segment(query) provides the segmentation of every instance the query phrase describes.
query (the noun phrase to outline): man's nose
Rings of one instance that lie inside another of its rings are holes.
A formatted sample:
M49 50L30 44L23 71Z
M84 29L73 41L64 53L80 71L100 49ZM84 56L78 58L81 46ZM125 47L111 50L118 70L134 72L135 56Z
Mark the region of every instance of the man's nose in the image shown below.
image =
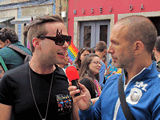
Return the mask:
M110 45L107 51L107 53L112 53L113 51L114 50L110 47L112 46Z
M64 45L63 46L63 47L67 47L68 49L69 45L68 42L65 41Z

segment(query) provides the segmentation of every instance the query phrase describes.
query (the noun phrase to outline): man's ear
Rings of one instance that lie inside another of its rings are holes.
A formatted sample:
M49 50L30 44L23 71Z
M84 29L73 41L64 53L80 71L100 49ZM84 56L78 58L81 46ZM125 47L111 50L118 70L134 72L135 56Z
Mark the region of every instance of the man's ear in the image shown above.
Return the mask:
M107 52L107 49L106 48L103 52L105 56Z
M134 44L134 51L135 55L137 55L141 53L142 53L145 48L144 47L144 43L143 45L142 41L136 41Z
M153 52L155 52L156 48L155 46L153 49Z
M7 44L11 44L10 40L8 39L7 38L5 42L6 46Z
M35 37L32 39L32 43L35 49L40 49L40 39L39 39Z

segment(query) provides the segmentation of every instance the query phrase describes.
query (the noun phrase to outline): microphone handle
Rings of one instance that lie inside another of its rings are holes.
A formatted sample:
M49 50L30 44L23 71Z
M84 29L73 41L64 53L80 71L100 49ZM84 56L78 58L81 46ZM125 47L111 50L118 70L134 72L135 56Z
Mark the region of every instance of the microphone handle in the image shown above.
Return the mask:
M81 89L80 88L78 84L78 80L72 80L71 82L73 83L71 84L77 87L77 89ZM75 96L79 96L80 94L81 93L77 93L76 95L75 93Z

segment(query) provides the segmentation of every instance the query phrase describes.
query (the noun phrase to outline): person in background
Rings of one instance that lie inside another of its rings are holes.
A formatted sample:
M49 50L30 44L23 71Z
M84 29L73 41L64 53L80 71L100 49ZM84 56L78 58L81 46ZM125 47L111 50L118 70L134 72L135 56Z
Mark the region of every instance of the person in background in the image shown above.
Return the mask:
M74 60L75 67L77 68L78 72L80 68L83 60L85 57L87 55L91 53L91 49L86 47L82 47L82 49L81 47L78 53L75 61Z
M108 62L107 64L107 59L106 54L104 57L103 55L102 61L105 65L107 69Z
M74 113L74 105L72 104L72 100L69 94L68 88L69 86L67 78L62 69L55 64L63 64L65 55L71 42L71 36L69 36L66 28L63 21L59 16L55 15L46 15L42 16L38 16L28 25L27 25L24 33L29 41L30 46L33 54L32 58L29 63L24 64L16 68L6 72L2 78L0 82L0 120L10 120L12 113L15 120L51 120L55 119L62 120L66 119L67 120L78 119L78 115Z
M135 120L160 120L160 89L159 91L160 83L160 76L157 70L156 66L156 62L152 62L151 56L157 36L157 30L152 22L149 18L142 16L130 16L120 19L113 27L110 37L110 45L107 52L111 54L114 66L118 68L123 68L123 74L115 74L108 78L101 94L99 98L93 106L91 102L91 98L89 92L85 86L79 83L80 89L74 86L71 86L68 88L75 104L78 106L79 110L80 120L98 120L102 119L113 120L124 120L126 119L124 114L125 110L123 110L122 103L123 101L120 100L118 92L118 81L122 79L122 85L124 85L124 91L123 90L120 92L124 92L125 98L124 99L127 103L129 109ZM76 97L75 94L79 93L81 92L80 96Z
M64 71L64 73L66 69L69 65L69 59L68 52L66 52L65 55L64 59L64 63L60 64L57 65L62 68Z
M97 47L92 47L91 49L91 53L95 53L95 48Z
M155 44L154 48L153 49L153 53L155 54L153 54L155 59L157 63L157 69L159 73L160 71L160 36L158 36L156 41Z
M7 27L3 27L0 31L0 55L4 61L8 69L9 70L19 66L23 64L24 62L23 58L16 52L10 48L8 47L7 46L7 45L12 44L16 46L22 50L30 55L32 55L31 51L20 43L20 41L18 41L18 36L15 31L11 28Z
M82 63L79 73L80 78L79 82L85 86L89 91L92 99L95 98L99 97L101 93L101 86L99 84L99 72L101 65L99 56L93 53L91 53L85 57Z
M105 77L105 79L104 84L106 82L109 77L117 73L120 74L118 73L122 73L122 69L120 68L116 68L113 64L113 62L111 58L110 60L107 67L106 71L104 75Z
M101 67L99 73L99 78L100 78L99 83L103 89L104 85L104 79L105 81L104 75L106 68L105 64L102 62L103 57L107 54L107 45L104 41L100 41L96 44L95 53L96 54L100 57L101 61Z

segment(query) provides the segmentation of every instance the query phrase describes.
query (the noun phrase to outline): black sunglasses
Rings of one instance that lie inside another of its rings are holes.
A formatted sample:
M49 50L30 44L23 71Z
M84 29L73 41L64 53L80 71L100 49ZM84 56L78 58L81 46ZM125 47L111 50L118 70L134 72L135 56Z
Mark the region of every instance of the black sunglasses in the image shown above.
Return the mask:
M45 38L55 41L55 44L61 46L63 46L65 42L65 40L68 44L69 46L71 43L71 36L63 35L59 33L57 33L56 37L48 36L40 36L37 38Z

